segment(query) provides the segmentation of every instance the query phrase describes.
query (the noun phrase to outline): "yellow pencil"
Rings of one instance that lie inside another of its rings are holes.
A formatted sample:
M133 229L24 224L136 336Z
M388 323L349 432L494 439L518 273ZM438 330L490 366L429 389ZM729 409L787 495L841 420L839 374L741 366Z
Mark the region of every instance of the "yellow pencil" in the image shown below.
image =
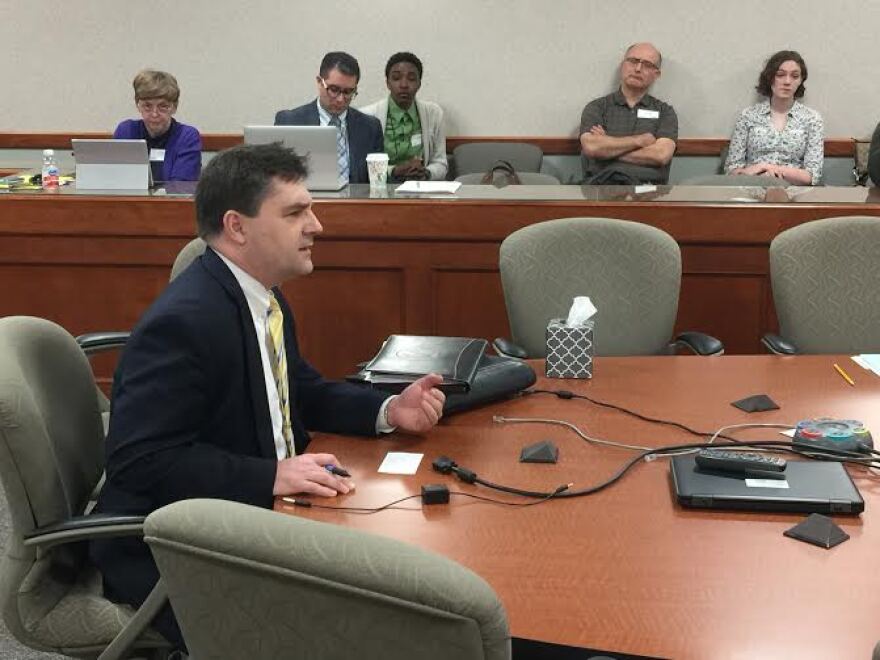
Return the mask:
M851 386L855 386L855 382L853 380L836 362L833 366L834 368L847 383Z

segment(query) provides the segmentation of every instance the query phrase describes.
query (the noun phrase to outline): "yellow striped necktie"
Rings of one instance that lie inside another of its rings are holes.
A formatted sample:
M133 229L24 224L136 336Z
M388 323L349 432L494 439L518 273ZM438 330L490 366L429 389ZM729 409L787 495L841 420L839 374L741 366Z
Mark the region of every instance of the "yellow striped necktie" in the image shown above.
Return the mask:
M287 458L295 455L290 413L288 377L286 355L284 350L283 321L283 315L279 305L271 290L267 315L267 334L270 363L278 394L282 415L282 434L285 444Z

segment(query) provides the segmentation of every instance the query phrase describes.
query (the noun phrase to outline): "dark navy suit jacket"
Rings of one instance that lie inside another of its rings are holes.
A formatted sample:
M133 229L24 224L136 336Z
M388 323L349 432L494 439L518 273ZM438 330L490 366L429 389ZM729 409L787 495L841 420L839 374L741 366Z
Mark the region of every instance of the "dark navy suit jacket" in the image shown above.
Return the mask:
M106 482L99 497L98 512L145 515L173 501L201 497L227 499L270 508L277 462L258 341L245 296L227 265L210 248L183 273L173 281L140 320L126 345L114 378L110 426L106 448ZM292 313L279 291L275 292L283 312L293 432L298 451L302 451L310 441L306 428L337 433L375 435L377 414L387 395L352 384L327 381L299 355ZM93 541L90 555L103 574L108 597L140 606L159 576L146 544L138 538ZM172 639L180 633L164 625L155 626ZM175 626L167 610L165 623Z
M380 122L374 117L365 114L349 106L347 113L347 129L349 145L350 163L349 183L369 183L369 178L366 163L366 155L370 153L379 153L384 152L384 137ZM316 100L292 110L282 110L276 113L274 125L313 125L317 127L320 123Z

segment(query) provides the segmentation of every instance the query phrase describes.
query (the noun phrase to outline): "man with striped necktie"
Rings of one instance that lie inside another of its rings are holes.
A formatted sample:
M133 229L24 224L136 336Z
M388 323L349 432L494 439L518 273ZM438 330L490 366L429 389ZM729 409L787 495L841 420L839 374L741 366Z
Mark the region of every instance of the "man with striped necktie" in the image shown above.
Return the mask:
M169 502L196 497L223 498L271 508L275 496L302 493L325 496L349 492L352 482L325 469L340 462L334 455L306 453L310 430L371 436L394 430L423 434L441 418L444 395L434 387L443 380L437 375L426 376L393 397L358 385L327 381L300 356L292 313L278 287L287 280L309 274L313 268L311 252L322 226L312 211L312 200L304 184L307 173L304 160L278 144L239 146L219 154L204 168L195 199L199 235L208 243L207 251L165 289L135 327L125 348L114 379L113 406L107 444L107 478L96 509L101 512L145 515ZM103 574L107 597L140 607L159 577L147 546L137 537L93 542L90 555ZM185 644L169 607L164 609L153 626L181 648Z
M276 113L274 125L335 126L339 129L337 147L340 177L352 183L369 183L366 161L367 154L384 152L384 136L379 120L349 106L356 96L360 73L359 64L354 57L344 52L330 52L323 57L316 80L318 96L316 100L291 110L282 110Z

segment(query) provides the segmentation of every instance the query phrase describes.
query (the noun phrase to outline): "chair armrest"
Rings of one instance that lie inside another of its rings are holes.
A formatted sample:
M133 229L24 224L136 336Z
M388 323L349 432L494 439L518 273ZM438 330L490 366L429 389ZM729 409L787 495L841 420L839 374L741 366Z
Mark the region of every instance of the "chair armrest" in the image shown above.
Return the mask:
M724 354L724 347L722 342L716 338L701 332L688 331L681 333L674 338L674 345L679 346L683 346L689 349L694 353L701 356L720 355Z
M795 355L800 352L795 345L779 335L768 333L761 338L761 342L768 351L777 355Z
M98 538L132 536L142 536L145 516L106 514L97 514L86 516L78 516L62 522L46 526L24 535L24 545L46 548L56 545L78 541Z
M523 359L528 359L529 356L526 350L520 346L505 338L499 338L494 339L492 345L497 354L504 357Z
M130 334L127 330L123 332L101 332L89 333L78 336L76 340L80 347L86 354L90 354L121 347L125 344L128 339Z

